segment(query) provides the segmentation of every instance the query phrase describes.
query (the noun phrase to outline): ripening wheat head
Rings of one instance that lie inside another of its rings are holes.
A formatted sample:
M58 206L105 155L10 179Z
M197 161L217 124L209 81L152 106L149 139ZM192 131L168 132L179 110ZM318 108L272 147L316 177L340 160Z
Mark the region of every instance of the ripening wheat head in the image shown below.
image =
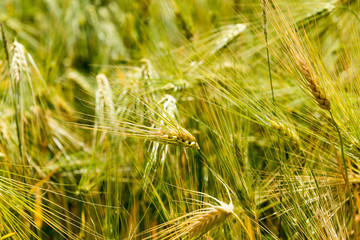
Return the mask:
M176 108L176 101L174 97L167 95L161 100L157 101L151 96L146 93L142 90L125 89L119 96L113 96L117 98L126 96L126 102L122 103L114 104L111 95L115 95L111 90L109 82L104 74L97 75L98 88L96 93L95 116L82 113L80 119L92 123L90 124L74 124L78 127L89 129L93 129L95 132L100 131L111 133L127 137L133 137L182 147L200 149L195 137L175 120L175 116L170 108ZM83 104L88 104L88 108L92 108L94 104L82 100Z
M220 201L220 206L213 206L209 208L205 209L202 209L201 214L196 215L191 218L191 222L193 222L190 226L189 233L189 237L192 238L203 234L207 232L213 228L220 225L225 222L226 219L233 213L234 209L233 205L232 203L228 204L221 202Z
M330 100L324 88L321 87L318 83L317 77L315 72L312 68L310 63L304 59L301 55L295 55L297 54L294 55L296 66L304 79L305 79L307 88L311 93L313 97L317 103L319 107L325 110L330 110L331 108Z
M218 205L214 205L206 202L202 202L205 206L205 207L191 212L150 229L140 234L142 235L152 233L152 235L143 239L192 239L201 236L211 230L222 225L227 220L230 215L234 215L237 219L238 218L234 211L234 207L232 203L227 204L215 198L210 197L217 201Z
M12 55L11 59L10 64L11 75L15 83L16 83L20 82L21 72L22 70L26 69L27 64L26 61L25 54L25 50L24 46L16 41L15 41L11 47Z
M293 143L298 146L300 145L300 141L299 137L294 130L290 128L283 123L274 119L270 119L272 120L269 120L271 128L276 130L279 134L281 136L288 140L289 142Z
M196 138L185 129L180 126L174 127L176 128L171 128L164 126L163 128L159 129L157 137L155 134L154 137L158 140L156 141L161 142L179 146L194 148L199 150L200 148L196 140Z
M284 68L289 69L291 73L295 76L299 83L312 97L317 103L319 107L325 110L330 110L331 108L330 99L326 90L320 84L320 75L317 69L317 62L311 57L311 52L309 49L307 40L303 40L299 34L299 30L296 25L291 23L291 18L287 19L276 4L271 1L272 4L269 4L270 1L266 0L264 2L268 3L266 8L264 10L269 18L271 24L276 33L277 37L285 50L284 52L287 56L289 60L285 60L276 54L277 52L269 47L273 54L283 66ZM288 68L292 65L292 69Z
M235 212L229 188L221 178L214 172L213 173L224 186L227 192L230 203L228 204L206 193L184 189L183 190L191 194L201 197L202 200L190 198L187 198L186 204L200 206L202 207L186 214L156 226L141 233L140 236L151 234L151 235L143 239L192 239L200 237L211 230L217 228L226 222L231 215L239 222L248 236L250 236L248 230Z

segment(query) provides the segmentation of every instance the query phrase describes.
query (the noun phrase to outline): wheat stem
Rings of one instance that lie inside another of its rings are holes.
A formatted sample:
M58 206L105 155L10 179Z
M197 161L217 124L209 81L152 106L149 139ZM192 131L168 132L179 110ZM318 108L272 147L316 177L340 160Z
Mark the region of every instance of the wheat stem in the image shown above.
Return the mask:
M345 175L345 179L348 190L349 196L350 208L353 215L353 221L354 234L356 240L357 238L357 232L356 219L355 221L356 214L354 206L355 206L355 202L353 198L350 186L348 174L348 168L346 163L343 145L343 142L339 127L334 118L331 110L329 110L330 115L332 119L334 125L337 131L340 142L341 152L342 159Z
M251 235L244 224L235 212L232 212L232 214L235 218L240 224L243 228L250 239L252 239L252 236Z
M271 87L272 99L272 100L275 105L275 100L274 93L272 77L271 71L270 54L269 55L268 40L267 23L267 17L266 10L267 0L262 0L261 7L262 7L263 25L263 29L265 38L267 55L267 60L268 70L270 82Z

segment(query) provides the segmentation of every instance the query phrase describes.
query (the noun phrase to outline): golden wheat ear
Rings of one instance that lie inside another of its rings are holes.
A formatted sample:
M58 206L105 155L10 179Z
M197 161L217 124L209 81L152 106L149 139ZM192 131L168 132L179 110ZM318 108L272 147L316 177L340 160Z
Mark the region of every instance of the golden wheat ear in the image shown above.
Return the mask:
M311 65L305 60L300 56L295 55L295 63L299 71L307 83L307 87L310 91L313 97L317 103L319 107L325 110L330 110L331 106L329 97L326 92L318 83L318 81L316 75L314 70L313 72Z
M210 195L205 193L182 188L182 190L194 195L202 198L204 200L192 199L187 199L188 205L194 204L203 207L156 226L141 233L139 236L144 236L149 234L151 235L141 239L160 239L164 240L171 239L195 239L202 236L208 232L221 226L232 216L240 223L247 236L251 239L251 236L249 232L242 221L235 212L235 209L231 197L229 188L219 175L209 168L209 169L222 184L225 188L230 201L228 204Z
M218 202L218 205L215 205L193 199L193 200L199 204L204 204L206 207L196 210L164 223L154 227L139 234L142 236L149 234L152 234L149 236L142 239L160 239L164 240L171 239L192 239L200 237L211 230L216 228L220 226L225 223L228 218L232 215L236 216L237 220L238 218L234 211L234 207L232 203L227 204L213 197L208 196L207 194L198 192L198 194L202 195L207 196Z
M319 62L312 58L310 50L304 43L303 37L299 33L299 28L286 19L278 5L272 1L263 0L262 7L263 5L263 15L269 16L269 19L285 50L284 52L288 60L284 60L284 58L279 56L276 51L270 47L268 49L272 51L273 55L277 58L284 68L289 70L296 78L298 82L317 103L319 107L325 110L331 110L331 104L329 96L325 88L320 85L321 75L317 72Z
M200 149L200 148L195 137L182 127L178 127L178 129L176 129L164 128L159 131L159 135L160 141L168 143L185 147L190 148L194 148L198 150Z
M224 203L225 202L220 202L220 206L214 206L202 211L201 214L195 215L191 220L192 223L188 234L190 239L193 238L200 236L206 233L217 226L219 226L223 224L227 219L230 215L234 214L234 208L232 203L228 204Z

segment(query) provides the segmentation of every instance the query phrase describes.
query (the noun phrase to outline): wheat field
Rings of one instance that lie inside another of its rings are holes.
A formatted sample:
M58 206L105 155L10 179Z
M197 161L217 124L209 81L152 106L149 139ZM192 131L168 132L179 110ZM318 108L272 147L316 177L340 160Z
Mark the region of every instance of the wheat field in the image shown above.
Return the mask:
M1 0L0 8L0 240L51 239L55 240L72 239L250 239L360 239L360 65L360 2L356 0L32 0Z

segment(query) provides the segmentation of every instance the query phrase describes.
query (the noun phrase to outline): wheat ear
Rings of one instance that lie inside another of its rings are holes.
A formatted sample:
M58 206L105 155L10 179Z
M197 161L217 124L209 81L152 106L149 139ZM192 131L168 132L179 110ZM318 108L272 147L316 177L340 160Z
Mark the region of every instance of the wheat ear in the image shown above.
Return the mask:
M151 236L142 239L160 239L164 240L171 239L171 240L178 239L191 239L195 238L200 237L204 234L213 229L220 226L232 215L241 223L245 230L246 229L239 217L235 214L233 205L231 202L227 204L213 197L209 196L218 202L219 205L214 205L207 203L201 201L195 200L194 201L200 204L202 203L209 207L199 209L159 225L146 231L141 233L141 235L151 233ZM209 195L203 193L199 193L199 194L208 196Z
M106 122L105 116L111 119L111 115L114 114L115 110L114 105L112 98L112 93L109 82L107 78L104 74L101 73L96 76L97 83L97 87L95 101L95 112L96 120L94 123L94 129L93 134L94 132L93 146L95 146L97 142L101 142L103 141L105 136L105 131L101 134L99 139L96 137L97 135L99 124L98 119L102 119ZM109 124L114 125L114 121L109 120Z
M193 216L195 217L190 218L193 223L190 226L189 234L189 238L193 238L204 234L217 226L223 224L228 217L233 214L234 210L233 204L231 202L229 205L225 203L221 202L220 201L220 206L214 206L210 208L204 209L203 210L200 214Z
M300 140L295 131L287 127L282 123L278 121L274 120L270 120L271 129L272 128L279 132L278 133L286 139L293 143L297 146L300 146Z
M15 111L16 117L15 119L17 132L19 153L24 164L28 162L25 157L25 146L24 123L24 119L23 104L24 104L22 96L22 84L21 80L24 73L27 69L27 64L25 56L25 47L21 44L16 41L12 45L11 49L13 53L11 58L10 65L10 73L12 81L12 85L13 97Z
M184 189L188 192L216 202L216 204L212 204L204 201L193 199L192 200L195 204L205 206L202 208L191 212L177 218L154 227L140 234L142 235L151 233L151 236L142 239L145 239L185 239L191 239L200 237L209 231L224 224L225 222L231 215L238 220L247 235L250 236L249 232L241 220L235 212L231 197L229 188L217 174L213 172L220 182L225 185L230 202L229 204L224 203L216 198L205 193Z
M200 148L196 140L196 138L185 129L181 127L178 126L177 129L164 128L162 129L158 132L160 141L175 145L181 145L179 146L194 148L199 150Z
M295 56L295 63L298 69L305 80L306 80L308 89L310 90L319 107L325 110L330 110L331 106L329 97L326 92L318 83L316 75L312 69L309 63L299 56Z
M10 63L10 67L12 78L13 78L15 83L21 82L20 81L21 70L26 70L26 67L25 67L27 64L25 58L25 49L23 45L15 41L12 46L11 49L13 52L13 54Z
M96 107L98 107L98 105L101 105L106 106L113 114L115 111L114 104L112 98L112 93L111 88L109 82L107 78L104 74L101 73L96 76L97 84L98 87L96 93ZM98 110L102 110L104 109L100 109Z

